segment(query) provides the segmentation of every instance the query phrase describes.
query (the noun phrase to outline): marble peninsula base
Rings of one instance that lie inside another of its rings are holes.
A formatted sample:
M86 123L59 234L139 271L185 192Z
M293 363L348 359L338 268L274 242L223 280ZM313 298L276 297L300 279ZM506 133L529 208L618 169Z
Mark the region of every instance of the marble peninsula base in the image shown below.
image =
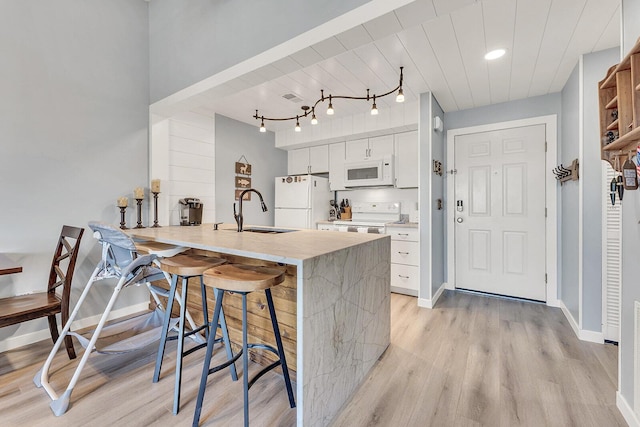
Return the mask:
M298 305L298 330L298 354L303 354L302 363L298 359L298 405L302 410L298 412L298 426L327 426L358 387L390 342L390 249L389 240L377 240L304 261L298 272L298 301L302 301L302 308Z

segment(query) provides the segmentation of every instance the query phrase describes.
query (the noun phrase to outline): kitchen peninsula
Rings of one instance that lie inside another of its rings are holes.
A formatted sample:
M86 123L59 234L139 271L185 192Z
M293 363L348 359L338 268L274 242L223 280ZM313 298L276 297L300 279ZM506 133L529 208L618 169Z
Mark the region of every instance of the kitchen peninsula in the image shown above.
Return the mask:
M360 233L329 233L313 230L299 230L274 234L243 231L238 233L235 225L222 225L216 231L211 223L199 226L187 227L176 226L127 230L135 238L184 246L224 257L231 262L287 266L287 279L295 290L295 333L289 337L295 345L295 364L296 376L297 424L307 426L326 426L364 379L376 361L390 343L390 236ZM198 301L189 304L189 310L198 306ZM277 315L280 310L276 304Z

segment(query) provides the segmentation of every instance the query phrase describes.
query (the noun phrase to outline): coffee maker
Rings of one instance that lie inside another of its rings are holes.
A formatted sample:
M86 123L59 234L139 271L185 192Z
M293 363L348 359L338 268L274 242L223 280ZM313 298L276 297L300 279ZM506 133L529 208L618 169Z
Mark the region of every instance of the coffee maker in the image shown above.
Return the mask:
M202 221L202 213L203 205L198 198L188 197L189 198L180 199L179 202L181 206L180 219L180 225L185 226L196 225L200 225Z

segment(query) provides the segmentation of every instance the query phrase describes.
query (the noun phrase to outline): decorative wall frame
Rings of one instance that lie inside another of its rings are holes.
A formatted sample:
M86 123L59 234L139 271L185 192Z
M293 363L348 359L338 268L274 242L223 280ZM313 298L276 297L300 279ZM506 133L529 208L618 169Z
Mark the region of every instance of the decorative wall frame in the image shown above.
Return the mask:
M251 183L252 179L250 177L252 170L251 165L243 154L235 163L235 174L236 172L235 181L235 200L239 200L240 194L243 190L251 188ZM251 194L250 192L243 195L243 200L251 201Z

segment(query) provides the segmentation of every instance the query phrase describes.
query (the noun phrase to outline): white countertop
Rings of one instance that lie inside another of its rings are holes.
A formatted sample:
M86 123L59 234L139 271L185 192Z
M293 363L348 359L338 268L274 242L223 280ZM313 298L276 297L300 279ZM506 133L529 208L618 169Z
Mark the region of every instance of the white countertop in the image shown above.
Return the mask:
M235 224L222 224L216 232L212 224L203 224L199 226L169 226L157 228L132 229L126 230L127 234L140 239L146 239L164 243L184 246L199 249L289 264L297 264L303 260L309 259L378 239L389 238L388 235L357 233L328 233L323 231L302 229L292 232L273 234L268 234L249 232L237 233ZM269 227L259 226L259 228L275 228ZM253 226L245 225L245 229Z
M396 227L415 228L419 228L419 223L413 222L400 223L394 222L388 222L390 223L385 223L385 227ZM336 221L323 220L316 222L319 224L334 224L335 222ZM350 221L348 220L343 220L346 221Z

